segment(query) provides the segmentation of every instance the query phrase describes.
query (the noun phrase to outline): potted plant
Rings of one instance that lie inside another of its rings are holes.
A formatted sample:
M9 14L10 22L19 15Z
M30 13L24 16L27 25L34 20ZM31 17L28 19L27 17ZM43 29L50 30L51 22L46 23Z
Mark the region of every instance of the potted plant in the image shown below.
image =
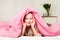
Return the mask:
M47 12L47 16L50 16L49 12L50 10L51 4L43 4L43 6Z

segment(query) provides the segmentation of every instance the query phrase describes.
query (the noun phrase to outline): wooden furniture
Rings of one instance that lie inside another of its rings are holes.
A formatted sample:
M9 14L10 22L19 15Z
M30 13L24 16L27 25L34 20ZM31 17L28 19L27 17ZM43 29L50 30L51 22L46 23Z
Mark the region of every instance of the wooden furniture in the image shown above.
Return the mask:
M57 16L42 16L43 18L49 26L53 23L56 22L57 22Z

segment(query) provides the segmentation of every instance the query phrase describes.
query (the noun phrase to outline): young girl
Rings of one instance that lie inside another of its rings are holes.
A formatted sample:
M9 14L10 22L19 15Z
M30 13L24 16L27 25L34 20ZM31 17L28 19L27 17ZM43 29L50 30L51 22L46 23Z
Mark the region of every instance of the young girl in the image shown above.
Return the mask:
M27 12L29 13L25 15L23 21L23 25L22 32L22 36L41 36L38 29L35 19L32 13L34 12Z

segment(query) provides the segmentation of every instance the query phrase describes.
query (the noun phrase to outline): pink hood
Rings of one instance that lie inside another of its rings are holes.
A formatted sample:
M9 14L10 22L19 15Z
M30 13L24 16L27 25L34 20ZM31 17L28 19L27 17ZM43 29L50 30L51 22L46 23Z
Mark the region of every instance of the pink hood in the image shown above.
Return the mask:
M29 8L26 9L21 11L13 18L12 19L9 23L7 22L0 22L0 36L7 37L17 37L21 35L22 28L23 20L24 16L29 12L32 11L34 16L36 20L37 26L42 35L47 36L55 36L60 34L60 24L56 23L53 23L50 28L43 19L36 10Z

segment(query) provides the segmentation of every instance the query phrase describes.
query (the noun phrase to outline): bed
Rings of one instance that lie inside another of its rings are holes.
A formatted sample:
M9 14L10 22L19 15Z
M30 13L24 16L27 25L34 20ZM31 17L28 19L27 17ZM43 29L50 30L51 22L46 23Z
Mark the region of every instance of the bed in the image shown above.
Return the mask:
M60 36L50 37L43 37L35 36L31 37L27 36L21 36L23 37L16 38L12 38L4 37L0 37L0 40L60 40Z

